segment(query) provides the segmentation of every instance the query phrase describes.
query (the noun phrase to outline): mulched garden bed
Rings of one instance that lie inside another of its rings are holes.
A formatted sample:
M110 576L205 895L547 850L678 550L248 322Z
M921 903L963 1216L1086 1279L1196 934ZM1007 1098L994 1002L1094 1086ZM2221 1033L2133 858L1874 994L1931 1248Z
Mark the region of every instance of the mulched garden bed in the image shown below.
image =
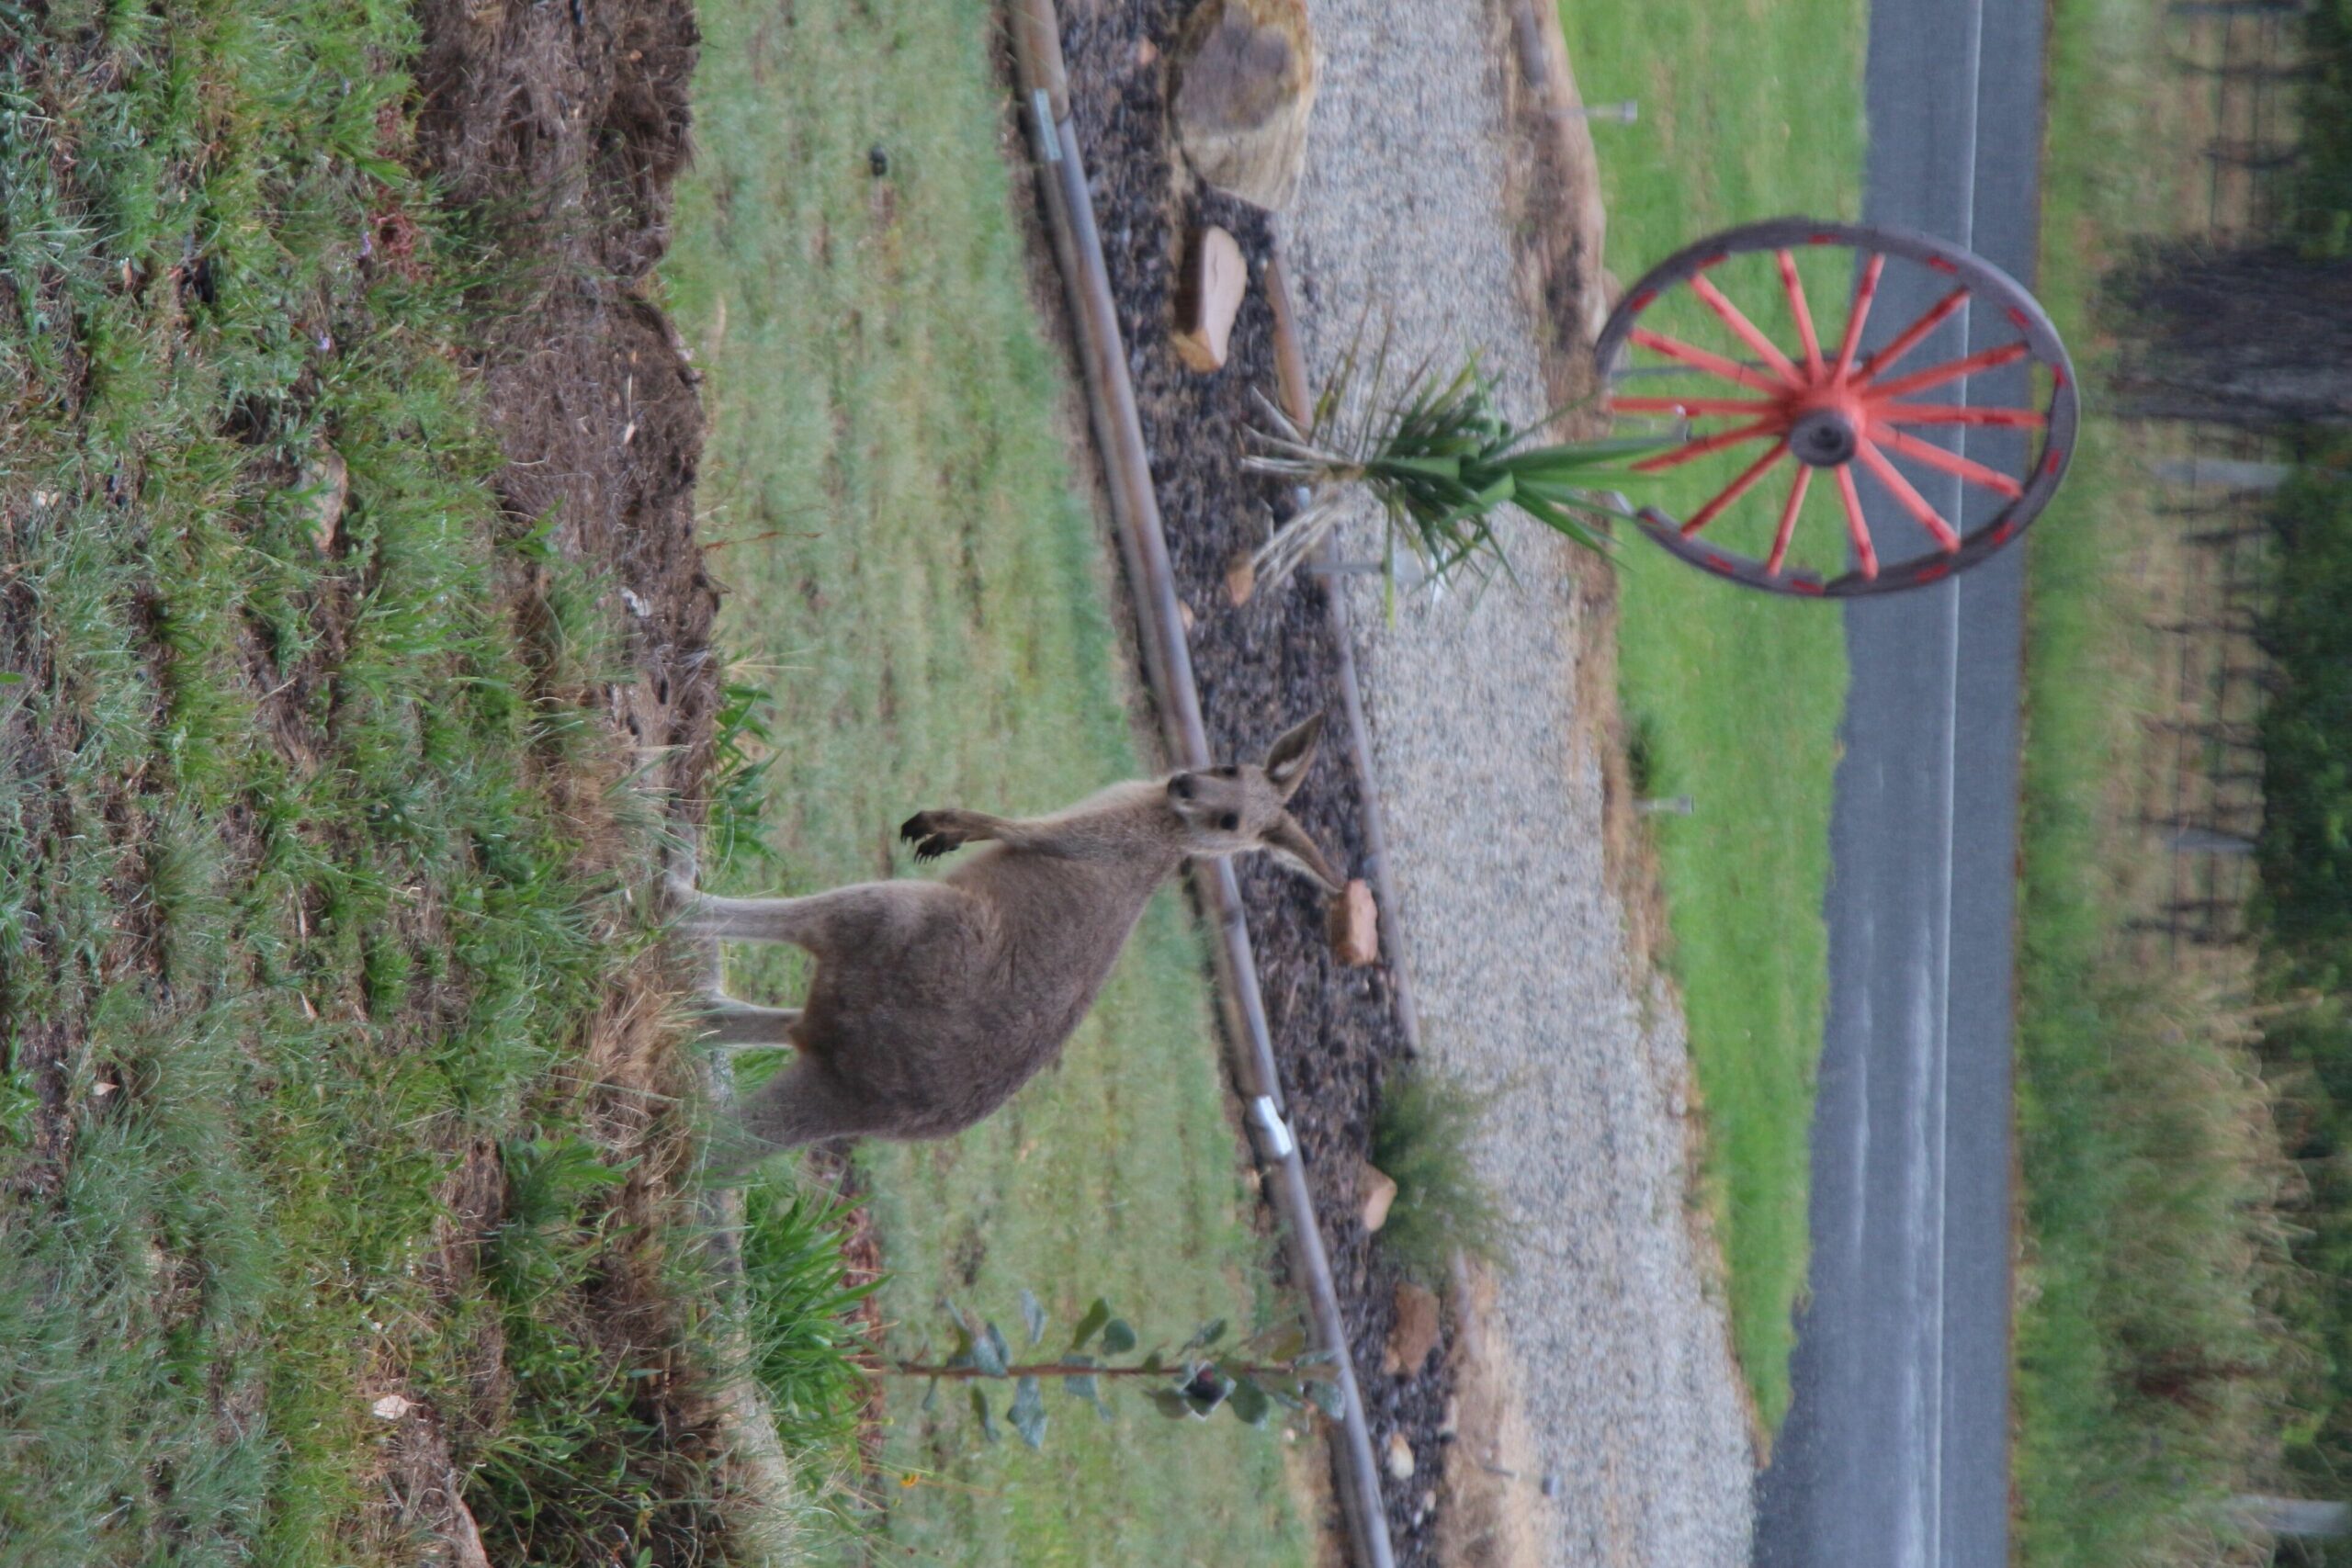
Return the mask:
M1341 717L1339 658L1323 583L1304 574L1235 608L1224 585L1228 566L1291 510L1283 487L1240 468L1253 389L1273 394L1272 311L1258 289L1244 299L1224 369L1205 377L1184 368L1169 343L1182 236L1194 224L1216 223L1235 235L1258 280L1273 248L1264 212L1206 190L1176 191L1162 62L1190 0L1145 0L1100 11L1068 6L1060 17L1072 107L1102 240L1180 597L1193 615L1190 651L1211 748L1222 755L1255 758L1278 731L1310 712L1329 710L1335 728L1293 809L1337 864L1361 869L1364 860L1361 784L1336 740ZM1291 1122L1301 1145L1378 1453L1400 1432L1414 1450L1413 1479L1382 1478L1396 1562L1432 1565L1444 1441L1439 1435L1453 1379L1442 1351L1407 1377L1381 1371L1399 1276L1360 1223L1357 1181L1383 1077L1408 1055L1385 969L1340 965L1325 935L1324 898L1311 885L1259 856L1236 863Z

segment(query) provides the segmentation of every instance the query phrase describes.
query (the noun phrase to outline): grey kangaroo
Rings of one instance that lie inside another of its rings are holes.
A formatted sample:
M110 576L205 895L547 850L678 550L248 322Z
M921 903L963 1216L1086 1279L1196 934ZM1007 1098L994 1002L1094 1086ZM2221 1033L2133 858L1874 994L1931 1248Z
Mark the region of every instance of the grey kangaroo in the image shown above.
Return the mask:
M899 829L923 862L981 840L995 842L940 879L866 883L800 898L725 899L673 885L683 932L695 938L791 942L813 954L816 968L803 1008L760 1008L714 992L708 999L708 1035L723 1045L794 1045L800 1054L741 1106L740 1136L713 1158L722 1178L792 1145L858 1135L912 1140L944 1138L984 1118L1056 1056L1092 1002L1153 892L1189 858L1270 850L1336 893L1340 882L1286 806L1316 758L1322 719L1317 715L1280 737L1259 765L1228 766L1116 784L1058 814L1019 821L957 808L917 812Z

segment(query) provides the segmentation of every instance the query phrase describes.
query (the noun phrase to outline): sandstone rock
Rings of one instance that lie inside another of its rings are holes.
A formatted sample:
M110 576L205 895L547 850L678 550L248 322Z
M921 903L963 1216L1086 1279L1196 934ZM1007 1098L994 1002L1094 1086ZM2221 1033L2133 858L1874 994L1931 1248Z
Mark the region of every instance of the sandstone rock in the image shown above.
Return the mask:
M1318 69L1305 0L1202 0L1181 31L1170 56L1174 73L1173 107L1179 140L1192 166L1209 186L1261 207L1278 209L1291 200L1304 160L1306 130Z
M1414 1473L1416 1466L1410 1445L1401 1432L1392 1432L1386 1444L1385 1465L1390 1474L1399 1481L1409 1480Z
M1186 367L1200 373L1215 372L1226 364L1231 330L1247 288L1248 267L1237 240L1224 229L1211 226L1195 232L1189 241L1175 298L1176 325L1172 345Z
M1367 882L1351 878L1343 893L1331 902L1329 916L1329 939L1337 957L1347 966L1364 966L1376 963L1380 955L1377 908Z
M1397 1285L1395 1301L1396 1317L1384 1355L1384 1370L1391 1375L1417 1376L1440 1340L1439 1298L1426 1287L1408 1281Z
M1225 579L1227 595L1229 603L1236 607L1246 604L1254 593L1255 577L1254 553L1246 549L1237 553L1228 565Z
M1366 1232L1376 1232L1383 1226L1397 1192L1396 1181L1366 1162L1361 1167L1358 1186L1361 1201L1361 1218Z

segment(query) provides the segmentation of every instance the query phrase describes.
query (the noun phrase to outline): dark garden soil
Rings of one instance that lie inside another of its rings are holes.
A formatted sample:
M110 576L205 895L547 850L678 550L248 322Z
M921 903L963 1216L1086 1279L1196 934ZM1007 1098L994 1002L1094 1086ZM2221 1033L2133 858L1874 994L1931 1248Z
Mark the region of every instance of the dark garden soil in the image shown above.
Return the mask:
M1107 259L1180 597L1193 615L1190 652L1212 749L1223 756L1253 757L1286 725L1317 710L1339 715L1338 654L1322 583L1305 575L1233 607L1224 583L1228 564L1259 543L1289 505L1279 486L1239 468L1252 390L1274 389L1272 310L1255 288L1242 304L1225 368L1206 376L1185 369L1170 345L1175 275L1185 231L1213 222L1236 236L1257 280L1272 251L1269 223L1260 209L1203 189L1177 190L1165 107L1164 55L1188 7L1183 0L1143 0L1117 7L1065 6L1061 22L1073 111ZM1414 1450L1413 1480L1383 1479L1397 1562L1436 1563L1435 1512L1445 1443L1439 1434L1453 1380L1442 1352L1402 1377L1381 1371L1399 1276L1360 1223L1357 1182L1383 1078L1408 1056L1385 970L1341 966L1327 941L1323 898L1305 881L1256 856L1236 863L1290 1117L1304 1155L1379 1453L1400 1432ZM1363 866L1362 784L1337 749L1329 749L1293 807L1319 844L1343 866Z
M685 0L578 0L527 6L429 0L418 7L425 41L419 67L418 152L460 210L481 225L492 248L490 283L474 314L486 335L471 349L484 375L488 411L508 459L496 488L520 529L550 524L554 547L607 574L628 622L636 684L611 696L614 721L639 748L670 748L659 778L694 815L710 760L718 682L708 643L718 598L694 536L692 498L705 427L693 372L673 328L640 291L669 243L672 182L687 159L688 89L699 37Z

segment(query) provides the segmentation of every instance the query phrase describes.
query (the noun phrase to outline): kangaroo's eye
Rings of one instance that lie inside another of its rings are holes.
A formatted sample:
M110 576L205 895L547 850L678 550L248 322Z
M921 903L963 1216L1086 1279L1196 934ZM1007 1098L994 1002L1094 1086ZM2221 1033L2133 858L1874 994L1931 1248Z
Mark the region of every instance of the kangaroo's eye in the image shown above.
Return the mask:
M1229 779L1238 777L1238 770L1237 766L1228 764L1218 768L1216 772L1219 777Z
M1193 783L1189 776L1180 775L1171 781L1170 787L1171 794L1180 799L1190 799L1194 792Z
M1237 830L1239 825L1238 814L1228 812L1220 817L1218 825L1222 830L1230 831Z

